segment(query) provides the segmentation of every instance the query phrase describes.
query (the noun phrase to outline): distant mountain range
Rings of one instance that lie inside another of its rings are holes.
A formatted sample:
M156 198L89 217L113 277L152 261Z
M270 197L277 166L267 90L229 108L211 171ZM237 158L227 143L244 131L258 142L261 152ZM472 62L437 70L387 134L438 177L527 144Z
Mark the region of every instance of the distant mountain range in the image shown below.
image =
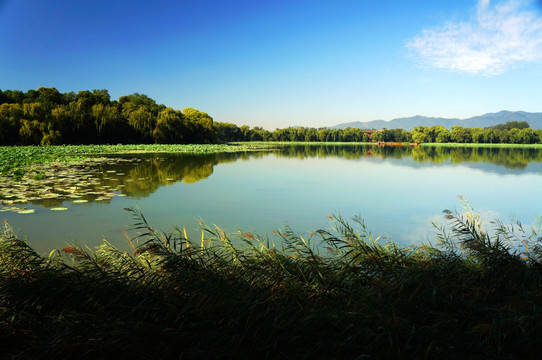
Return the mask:
M532 113L520 111L515 112L507 111L501 111L496 113L490 113L465 119L451 118L443 118L427 117L418 115L413 117L397 118L390 121L378 120L363 122L356 122L344 123L333 126L332 129L343 129L347 127L366 129L380 129L385 128L390 129L401 128L410 131L417 126L430 126L441 125L449 129L453 126L458 125L469 128L476 127L483 128L500 124L512 121L526 121L532 129L542 129L542 113Z

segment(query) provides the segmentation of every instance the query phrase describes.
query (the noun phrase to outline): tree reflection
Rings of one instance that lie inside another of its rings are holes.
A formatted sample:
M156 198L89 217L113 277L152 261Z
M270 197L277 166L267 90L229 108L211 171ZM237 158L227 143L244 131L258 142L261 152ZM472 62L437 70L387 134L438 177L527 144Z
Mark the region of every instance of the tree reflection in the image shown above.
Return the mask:
M317 158L336 157L352 160L370 157L375 157L385 159L395 159L412 158L415 162L442 163L449 162L455 164L466 162L473 163L490 163L510 169L524 169L529 163L542 161L542 149L529 148L493 147L455 147L441 146L433 147L397 146L352 145L293 145L274 150L274 154L279 157L296 158L301 159L319 157Z
M385 147L370 145L347 145L328 144L324 145L299 145L281 146L275 149L261 152L226 153L200 155L174 154L162 154L144 155L141 161L101 165L99 169L99 179L103 186L112 189L118 189L121 193L134 197L144 197L148 196L162 186L171 185L178 182L193 184L211 176L215 165L265 157L271 155L282 158L293 158L301 160L311 158L343 158L349 160L355 160L364 158L389 159L411 159L416 163L438 164L443 163L458 164L467 162L473 164L490 163L506 169L523 170L530 162L542 162L542 150L530 148L486 147L421 147L409 146ZM412 162L405 162L404 166L414 166Z
M134 197L144 197L148 196L162 186L169 185L179 182L183 182L187 184L192 184L207 178L213 173L214 166L220 163L234 162L242 156L242 154L232 153L222 153L220 154L196 155L157 154L149 156L145 156L142 161L135 163L122 163L115 165L105 165L100 167L100 179L103 184L112 188L118 188L121 193Z

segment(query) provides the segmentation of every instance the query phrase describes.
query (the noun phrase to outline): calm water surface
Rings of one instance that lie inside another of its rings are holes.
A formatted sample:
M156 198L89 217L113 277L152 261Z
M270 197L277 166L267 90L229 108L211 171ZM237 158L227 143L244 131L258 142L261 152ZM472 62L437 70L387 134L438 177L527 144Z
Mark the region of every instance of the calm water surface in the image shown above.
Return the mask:
M85 203L57 200L34 201L27 206L36 210L35 214L0 213L16 231L40 251L48 251L74 241L91 246L97 246L104 237L117 246L125 247L126 243L122 230L133 223L131 215L122 208L139 206L149 222L161 230L169 230L174 226L185 226L192 234L201 233L200 219L233 232L239 229L273 237L271 232L289 224L298 233L331 226L327 215L340 214L346 219L359 214L372 233L405 245L433 240L435 231L430 221L443 222L442 209L461 209L457 195L463 195L485 219L519 217L524 223L531 224L537 215L542 215L542 151L530 149L460 148L386 148L361 146L290 146L278 150L256 153L200 155L148 155L138 162L99 166L99 180L127 196ZM51 207L68 207L67 211L50 211Z

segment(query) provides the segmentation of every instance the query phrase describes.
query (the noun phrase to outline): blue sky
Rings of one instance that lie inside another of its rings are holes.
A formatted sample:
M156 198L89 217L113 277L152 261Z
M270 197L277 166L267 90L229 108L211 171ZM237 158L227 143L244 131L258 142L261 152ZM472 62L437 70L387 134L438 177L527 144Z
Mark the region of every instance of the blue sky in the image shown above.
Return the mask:
M542 1L517 0L397 1L296 1L222 1L200 0L170 1L128 1L0 0L0 89L35 89L41 86L54 87L63 92L107 88L113 99L136 92L147 94L158 102L177 109L192 107L209 113L215 120L272 129L294 125L318 127L353 121L388 120L398 117L419 115L463 118L503 110L542 111Z

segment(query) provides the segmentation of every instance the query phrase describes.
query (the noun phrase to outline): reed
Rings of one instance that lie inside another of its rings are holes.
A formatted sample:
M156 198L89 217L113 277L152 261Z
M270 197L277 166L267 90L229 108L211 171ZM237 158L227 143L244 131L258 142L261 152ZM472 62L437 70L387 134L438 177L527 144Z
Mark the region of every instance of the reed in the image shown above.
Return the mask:
M134 216L134 225L126 232L133 251L121 252L106 241L94 251L73 244L46 256L38 254L6 225L0 239L0 338L3 343L3 355L8 358L190 358L315 358L326 359L371 357L382 358L535 358L541 349L542 219L528 229L519 222L508 224L497 222L488 230L467 202L463 200L464 212L444 211L444 224L435 224L437 230L436 243L412 247L401 247L374 236L360 218L346 220L337 215L331 228L304 235L298 234L286 227L277 232L274 238L243 232L228 234L219 227L203 225L202 238L189 239L182 227L165 232L153 228L138 208L126 208Z

